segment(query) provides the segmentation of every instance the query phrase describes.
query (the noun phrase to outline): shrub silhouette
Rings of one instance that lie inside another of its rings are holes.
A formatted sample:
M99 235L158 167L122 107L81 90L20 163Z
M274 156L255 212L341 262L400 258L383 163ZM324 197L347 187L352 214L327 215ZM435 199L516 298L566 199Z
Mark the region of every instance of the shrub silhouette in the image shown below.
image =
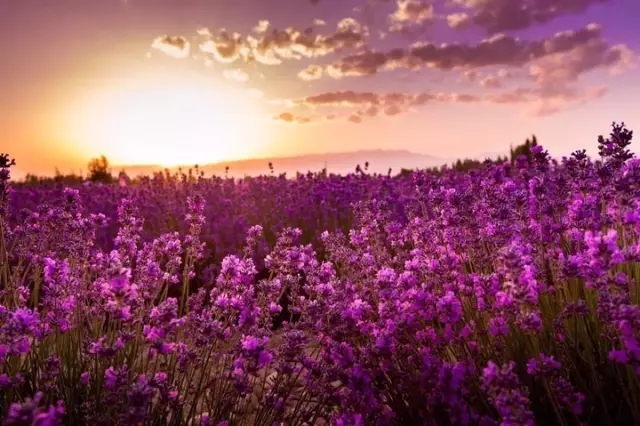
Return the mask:
M98 158L95 158L90 161L88 165L89 176L89 180L95 182L110 183L113 179L109 169L109 162L106 156L102 155Z

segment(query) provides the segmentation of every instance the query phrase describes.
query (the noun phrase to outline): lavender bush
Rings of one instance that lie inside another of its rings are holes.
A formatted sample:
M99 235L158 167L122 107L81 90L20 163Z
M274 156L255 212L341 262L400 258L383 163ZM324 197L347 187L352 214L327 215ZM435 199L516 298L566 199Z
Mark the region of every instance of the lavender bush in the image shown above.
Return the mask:
M598 139L600 160L594 163L581 150L556 163L540 145L533 147L531 156L465 173L451 171L437 176L426 171L395 177L358 173L343 177L320 174L299 175L293 180L272 176L241 180L158 174L137 186L98 185L69 188L9 187L9 171L13 163L7 155L0 156L0 418L5 425L366 425L601 425L640 424L640 162L628 151L633 132L615 123L610 137ZM285 305L288 322L274 328L273 317L282 316Z

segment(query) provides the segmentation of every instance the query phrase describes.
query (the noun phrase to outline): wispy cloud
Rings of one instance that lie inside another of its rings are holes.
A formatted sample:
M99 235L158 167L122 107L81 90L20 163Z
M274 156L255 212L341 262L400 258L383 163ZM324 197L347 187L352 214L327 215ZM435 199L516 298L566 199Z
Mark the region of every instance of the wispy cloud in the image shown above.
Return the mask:
M210 55L212 59L219 62L230 63L241 59L246 62L255 61L267 65L279 65L285 60L322 57L342 50L363 48L369 31L353 18L345 18L338 22L336 29L332 34L317 34L313 27L301 29L291 27L283 29L273 28L269 29L269 23L265 20L260 21L254 28L254 35L246 35L222 29L215 33L206 28L199 29L197 34L206 39L199 44L200 51Z
M270 24L268 20L260 20L256 26L254 27L253 31L259 34L264 34L267 30Z
M307 81L316 80L321 78L324 72L324 68L321 66L316 64L312 64L298 73L298 77L303 80Z
M303 98L292 100L290 105L300 107L307 107L313 109L351 109L352 111L341 117L346 120L353 123L360 123L369 118L384 116L390 117L412 111L417 107L433 103L461 103L482 102L482 98L474 95L455 93L432 93L428 92L412 93L404 93L396 92L388 93L360 92L348 90L342 91L327 92ZM287 112L275 118L292 123L305 124L314 120L308 120L306 116L299 116L291 112ZM318 114L326 120L338 118L338 114L329 111Z
M177 58L186 58L190 52L190 44L188 40L181 36L174 36L164 35L153 40L151 48L159 50L168 55Z
M552 114L566 108L578 106L601 97L607 92L606 86L597 86L579 90L567 88L561 91L546 92L542 87L523 87L507 90L497 93L475 94L452 92L425 92L407 93L397 92L383 93L350 91L352 90L327 92L298 99L291 100L291 106L304 107L323 110L341 109L353 111L341 116L348 121L360 123L369 118L380 117L392 117L397 115L416 111L421 107L437 104L450 104L525 105L525 112L529 115L540 116ZM305 117L300 117L292 112L288 112L276 118L292 123L306 123L312 121ZM326 112L325 117L338 117L334 112ZM494 88L502 87L497 84Z
M209 39L199 44L199 49L205 53L210 54L212 59L224 63L233 63L241 57L247 58L249 53L244 43L244 39L240 33L230 33L225 30L220 30L217 35L212 35L208 29L200 29L199 34Z
M603 43L600 25L591 24L579 30L562 32L538 41L530 41L503 34L493 36L474 45L469 45L460 43L444 44L427 43L415 44L408 49L398 48L383 52L370 50L345 57L328 66L327 74L335 78L351 76L364 76L401 68L412 69L429 68L443 70L450 70L458 68L478 68L490 66L521 66L543 57L570 51L594 41Z
M370 38L370 27L351 16L340 20L333 31L327 29L326 21L317 18L309 28L275 28L268 19L260 20L248 35L224 29L214 31L205 27L196 31L200 39L198 47L210 62L232 63L241 62L272 66L303 59L307 63L295 71L298 78L310 84L327 77L334 80L350 77L373 76L382 73L434 70L462 77L458 82L472 83L482 94L426 93L413 94L361 92L346 89L295 99L265 100L272 105L306 107L357 108L343 119L358 123L369 117L398 115L428 103L445 102L452 103L473 102L522 104L546 114L603 96L606 92L606 85L581 89L577 84L583 74L600 69L608 70L610 75L617 75L634 68L638 55L626 44L611 45L603 36L601 25L593 23L577 29L562 31L536 39L526 39L507 33L547 23L562 16L581 13L598 4L604 4L610 0L446 0L442 3L431 0L367 0L364 8L373 14L377 7L386 9L382 28L373 28L374 33L385 36ZM438 21L454 29L477 28L486 33L487 37L475 43L408 42L403 38L410 29L431 27ZM175 57L189 56L190 43L183 37L162 36L153 41L153 47ZM287 112L274 117L278 121L303 124L318 120ZM245 83L249 78L244 70L237 68L224 71L224 77ZM398 47L387 49L376 48L376 43L390 37L398 43ZM374 17L362 17L363 22L376 23Z
M569 51L561 53L560 52L540 58L529 66L529 76L544 92L561 92L566 90L566 86L578 80L581 75L589 71L602 67L607 67L611 68L623 66L622 63L628 61L626 48L618 46L611 47L599 39L594 39L582 45L577 46Z
M240 82L245 82L249 80L249 76L246 72L241 69L232 69L228 70L224 70L223 73L224 77L230 80L232 80Z
M447 0L448 7L462 7L464 11L450 14L446 19L453 28L465 28L471 26L475 26L485 30L489 35L507 31L522 30L540 24L544 24L562 16L582 13L593 5L606 3L611 0L523 0L519 1L509 0Z
M286 112L280 114L273 118L276 119L274 120L281 121L287 123L291 123L306 124L311 122L312 120L308 117L300 116L296 116L290 113Z
M435 18L434 6L427 0L397 0L396 4L397 4L395 12L389 16L391 22L390 31L400 31L414 25L422 25L434 22Z

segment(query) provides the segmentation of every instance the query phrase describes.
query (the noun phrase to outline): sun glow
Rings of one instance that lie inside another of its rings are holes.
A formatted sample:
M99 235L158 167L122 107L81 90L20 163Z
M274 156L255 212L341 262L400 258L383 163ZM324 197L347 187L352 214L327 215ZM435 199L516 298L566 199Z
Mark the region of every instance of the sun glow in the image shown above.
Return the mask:
M265 144L264 133L261 140L254 123L261 120L249 100L236 97L222 88L214 88L210 82L196 81L185 82L172 80L120 85L103 90L82 103L79 121L75 121L76 132L92 151L91 155L104 152L113 164L139 164L168 166L203 164L238 158L251 158Z

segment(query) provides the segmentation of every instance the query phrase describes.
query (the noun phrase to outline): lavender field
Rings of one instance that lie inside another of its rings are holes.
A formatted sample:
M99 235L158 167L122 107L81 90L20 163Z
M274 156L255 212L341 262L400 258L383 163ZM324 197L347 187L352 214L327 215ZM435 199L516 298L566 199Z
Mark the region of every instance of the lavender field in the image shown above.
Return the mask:
M92 184L73 187L11 185L11 157L0 157L0 420L5 425L546 425L640 425L640 162L630 152L632 132L615 123L610 136L598 140L600 159L591 161L582 150L555 162L539 144L528 156L466 172L417 172L397 176L357 173L345 176L311 173L291 179L274 175L238 180L198 175L158 175L129 186Z

